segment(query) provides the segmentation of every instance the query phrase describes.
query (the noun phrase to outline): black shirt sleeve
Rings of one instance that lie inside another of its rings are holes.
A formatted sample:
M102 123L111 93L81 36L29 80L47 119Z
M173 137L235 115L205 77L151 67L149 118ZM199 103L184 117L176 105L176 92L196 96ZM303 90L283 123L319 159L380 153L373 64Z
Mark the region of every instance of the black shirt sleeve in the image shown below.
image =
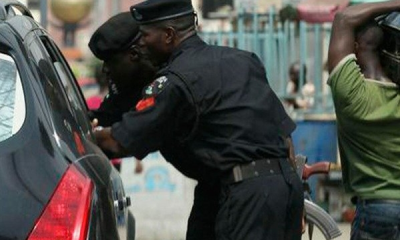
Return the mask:
M113 124L122 120L122 115L127 112L133 109L141 97L141 89L137 90L133 90L129 92L120 93L116 93L110 92L103 100L99 108L96 110L89 111L89 116L91 120L97 117L100 126L107 127Z
M162 146L163 142L173 138L177 131L177 127L181 125L183 120L182 116L193 116L193 111L185 112L189 109L194 109L192 101L188 98L189 92L184 84L174 75L167 75L158 78L146 88L143 93L143 97L136 107L136 111L131 111L125 114L121 122L117 123L112 126L112 135L121 145L137 158L141 159L151 152L159 150ZM193 117L189 117L186 119L193 119Z
M115 98L115 95L110 94L105 97L102 102L99 108L95 110L91 110L89 114L89 115L92 121L94 118L98 119L99 125L99 126L103 126L105 127L110 126L114 123L121 120L122 116L122 113L117 113L116 108L116 106L118 103Z

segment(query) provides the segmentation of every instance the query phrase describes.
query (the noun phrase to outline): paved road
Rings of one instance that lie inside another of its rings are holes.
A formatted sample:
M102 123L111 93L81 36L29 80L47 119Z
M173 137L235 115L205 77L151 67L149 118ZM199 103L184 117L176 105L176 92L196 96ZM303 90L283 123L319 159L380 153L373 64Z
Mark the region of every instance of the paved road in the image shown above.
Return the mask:
M339 226L342 232L342 235L339 237L334 240L349 240L350 238L350 224L346 223L340 223ZM322 240L324 239L322 233L316 229L314 231L313 238L311 239L318 240ZM309 240L308 234L306 233L305 233L302 238L302 240ZM179 240L183 239L185 237L180 238L178 237ZM147 240L147 238L145 239Z
M339 227L342 232L342 235L339 237L334 239L337 240L349 240L350 238L350 224L348 223L339 223ZM323 236L319 230L315 228L314 231L313 237L312 239L316 240L320 240L324 239ZM303 234L302 240L309 240L308 235L306 232L304 236Z

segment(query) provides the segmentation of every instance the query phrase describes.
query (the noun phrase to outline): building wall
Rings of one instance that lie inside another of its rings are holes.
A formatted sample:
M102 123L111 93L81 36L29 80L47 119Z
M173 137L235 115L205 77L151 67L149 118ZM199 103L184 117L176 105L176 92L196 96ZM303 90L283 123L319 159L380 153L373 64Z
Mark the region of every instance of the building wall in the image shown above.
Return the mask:
M160 153L156 152L147 156L142 162L144 169L143 173L135 174L135 158L128 158L123 160L121 170L121 174L127 195L131 197L132 203L130 209L136 220L136 240L184 240L186 235L187 221L192 206L194 187L196 182L185 177L172 166L164 160Z
M238 9L241 7L248 8L249 10L253 8L257 10L259 12L267 12L270 7L273 6L279 9L282 5L283 0L270 0L266 1L252 0L236 0L235 3L235 8Z

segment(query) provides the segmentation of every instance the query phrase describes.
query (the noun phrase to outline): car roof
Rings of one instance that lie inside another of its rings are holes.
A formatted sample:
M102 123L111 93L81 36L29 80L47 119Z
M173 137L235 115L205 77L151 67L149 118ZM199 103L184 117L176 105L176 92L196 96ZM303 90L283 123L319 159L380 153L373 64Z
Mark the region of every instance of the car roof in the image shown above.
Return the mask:
M28 8L18 1L14 0L2 0L0 3L0 20L5 21L3 20L7 20L10 16L11 17L16 14L12 8L13 7L14 7L20 11L23 15L31 17L33 20L33 17L31 13Z
M41 28L37 22L36 23L29 9L18 1L14 0L0 0L0 26L5 24L12 28L18 36L19 38L24 39L27 34L33 29L37 28Z

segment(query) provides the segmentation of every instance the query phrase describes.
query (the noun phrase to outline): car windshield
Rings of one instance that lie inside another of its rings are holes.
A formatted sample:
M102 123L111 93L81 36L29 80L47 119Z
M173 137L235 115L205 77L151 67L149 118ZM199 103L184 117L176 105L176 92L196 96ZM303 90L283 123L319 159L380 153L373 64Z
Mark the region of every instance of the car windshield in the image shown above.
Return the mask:
M9 138L17 132L21 127L24 121L26 112L25 109L25 101L21 83L17 68L15 63L13 59L9 56L0 52L0 142L1 142Z

